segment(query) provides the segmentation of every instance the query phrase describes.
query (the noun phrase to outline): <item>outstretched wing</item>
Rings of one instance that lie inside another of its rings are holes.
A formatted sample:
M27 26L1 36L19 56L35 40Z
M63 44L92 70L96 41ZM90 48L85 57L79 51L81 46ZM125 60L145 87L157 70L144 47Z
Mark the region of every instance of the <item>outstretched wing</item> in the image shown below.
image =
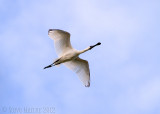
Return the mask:
M64 65L73 71L76 72L76 73L79 77L81 81L82 81L85 86L85 87L89 87L90 85L90 73L88 61L81 59L79 57L74 60L67 62L64 63Z
M72 47L70 41L70 33L67 32L62 30L56 29L49 29L48 34L50 38L54 40L54 44L56 52L59 57L68 50L72 49Z

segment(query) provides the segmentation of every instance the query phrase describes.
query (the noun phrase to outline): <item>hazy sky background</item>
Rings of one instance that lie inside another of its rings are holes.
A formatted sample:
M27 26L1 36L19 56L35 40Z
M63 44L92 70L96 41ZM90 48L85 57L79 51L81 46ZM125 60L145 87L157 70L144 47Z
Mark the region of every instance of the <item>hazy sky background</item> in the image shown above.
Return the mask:
M9 114L9 111L3 112L2 108L5 107L55 107L56 114L160 114L160 28L160 0L72 0L0 0L0 61L1 65L0 74L0 113ZM102 45L80 56L80 57L89 61L91 76L91 88L85 88L75 74L64 66L57 67L53 67L49 69L43 70L45 66L50 64L57 56L54 49L53 42L48 36L48 28L62 29L71 33L71 42L74 48L79 49L83 49L98 42L102 42Z

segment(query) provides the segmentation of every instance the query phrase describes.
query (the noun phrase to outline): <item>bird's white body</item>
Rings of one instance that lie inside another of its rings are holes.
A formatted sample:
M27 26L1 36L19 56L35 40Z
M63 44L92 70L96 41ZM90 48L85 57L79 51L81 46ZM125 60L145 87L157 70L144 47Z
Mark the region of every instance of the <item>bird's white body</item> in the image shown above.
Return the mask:
M90 74L88 61L81 59L78 56L83 53L89 50L98 45L100 45L100 43L95 44L97 45L91 46L81 51L75 50L77 49L72 48L70 41L70 34L67 32L62 30L54 29L49 29L48 34L50 38L54 40L54 44L56 51L56 52L58 55L58 59L57 59L53 62L54 63L44 68L47 68L56 65L63 64L75 72L76 72L80 79L86 87L89 87L90 85Z
M60 61L59 59L58 64L61 63L62 63L76 59L79 55L78 51L74 49L70 49L72 50L69 50L59 57Z

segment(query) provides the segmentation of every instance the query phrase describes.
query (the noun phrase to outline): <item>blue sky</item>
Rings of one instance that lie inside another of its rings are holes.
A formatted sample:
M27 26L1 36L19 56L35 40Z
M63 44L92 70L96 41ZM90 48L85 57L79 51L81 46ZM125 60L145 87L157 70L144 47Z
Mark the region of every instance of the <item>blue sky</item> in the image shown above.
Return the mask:
M160 107L160 55L159 51L160 47L160 14L160 0L133 0L129 1L123 0L65 0L61 1L55 0L29 0L25 1L19 0L0 0L0 61L1 65L0 76L0 111L5 114L10 114L9 110L3 112L3 107L7 108L12 107L55 107L55 114L62 114L132 114L159 114L160 112L159 105ZM75 74L62 65L59 67L53 67L49 69L43 70L44 67L52 62L57 56L54 49L53 42L47 35L49 28L62 29L71 33L71 42L74 48L81 50L98 42L102 42L102 45L80 56L80 57L89 61L91 76L91 88L85 88Z

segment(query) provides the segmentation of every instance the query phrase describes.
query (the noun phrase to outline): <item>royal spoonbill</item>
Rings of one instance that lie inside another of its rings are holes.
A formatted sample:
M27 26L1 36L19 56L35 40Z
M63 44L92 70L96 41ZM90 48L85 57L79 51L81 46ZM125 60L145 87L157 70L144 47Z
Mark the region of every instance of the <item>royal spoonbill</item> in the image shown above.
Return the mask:
M44 69L51 67L56 65L63 64L70 69L76 73L85 86L85 87L89 87L90 85L90 73L88 61L84 60L80 58L79 59L79 55L89 50L90 50L96 46L101 45L101 43L100 42L83 50L80 51L73 48L72 47L70 41L70 33L67 32L62 30L56 29L49 29L48 32L49 37L54 40L54 44L56 52L58 56L58 58L51 64L45 67Z

